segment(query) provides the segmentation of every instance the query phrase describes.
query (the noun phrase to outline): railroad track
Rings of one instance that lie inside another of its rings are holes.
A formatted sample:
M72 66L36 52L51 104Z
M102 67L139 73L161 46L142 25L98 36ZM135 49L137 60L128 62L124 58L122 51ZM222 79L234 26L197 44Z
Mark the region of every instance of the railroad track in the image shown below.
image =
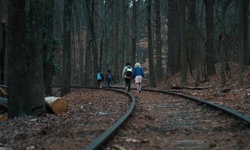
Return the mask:
M122 114L122 117L115 123L111 126L101 135L94 141L87 146L86 149L86 150L90 150L97 149L103 145L107 140L111 138L111 137L120 127L121 126L122 126L132 113L135 107L135 103L136 103L134 96L129 93L125 93L126 95L130 97L131 103L129 108L123 116ZM112 90L120 93L124 93L123 91L117 90L112 89Z
M248 149L249 145L248 142L250 138L250 132L249 127L250 119L235 111L203 100L201 100L184 95L176 93L164 91L160 91L149 89L144 89L143 92L138 94L134 92L130 96L134 95L137 101L137 105L135 111L132 115L127 115L127 117L132 117L121 127L116 126L116 131L119 127L117 134L112 133L113 137L108 143L107 140L109 138L104 138L105 133L100 137L98 139L98 144L93 143L85 149L97 149L101 147L104 149L181 149ZM104 139L104 141L100 143L99 139ZM106 131L107 134L110 131Z
M0 124L0 150L1 148L1 142L6 148L11 147L14 149L64 149L108 149L125 150L166 149L203 149L240 149L244 150L250 147L249 141L250 137L249 118L234 111L208 102L180 94L166 91L159 91L151 89L143 89L142 93L136 93L134 89L130 93L126 93L124 88L101 89L77 87L73 87L72 92L64 98L69 101L69 112L65 115L53 116L55 115L46 115L35 118L31 116L24 118L16 119L6 123ZM6 131L5 128L14 128ZM29 128L24 127L28 124Z

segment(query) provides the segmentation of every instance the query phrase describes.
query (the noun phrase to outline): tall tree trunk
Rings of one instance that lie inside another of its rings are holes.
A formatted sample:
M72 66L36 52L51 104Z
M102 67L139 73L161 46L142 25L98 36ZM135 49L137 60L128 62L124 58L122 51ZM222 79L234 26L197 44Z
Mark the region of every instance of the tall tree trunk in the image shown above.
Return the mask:
M71 48L72 48L71 52L72 50L72 56L73 54L72 58L71 73L72 71L71 76L72 76L71 79L71 84L74 85L75 85L77 77L76 61L76 51L77 53L76 46L76 37L75 39L76 31L75 22L73 16L75 16L75 11L73 8L72 11L73 15L72 13L71 29L71 33L72 37L71 42L72 40L71 44L72 42Z
M225 19L227 9L229 5L231 2L231 0L222 0L224 1L220 1L222 5L221 4L222 9L221 14L221 24L222 28L221 29L222 31L220 37L220 49L221 65L221 84L224 85L226 84L226 62L227 52L225 48L226 38L226 17Z
M4 54L3 43L3 32L4 24L5 24L2 18L3 8L3 1L1 0L0 3L0 84L3 84L4 82L4 67L5 69L4 64L4 57L3 52Z
M83 72L84 74L83 66L84 62L83 61L84 54L83 56L83 47L82 34L83 32L81 28L82 26L82 21L79 14L80 12L77 6L77 3L74 3L74 8L76 11L76 29L78 32L77 31L78 44L77 42L79 53L79 74L80 82L80 86L83 86L84 84L84 79Z
M118 79L120 80L122 78L121 75L122 70L124 65L125 65L125 60L126 44L126 36L125 32L128 30L127 27L127 21L126 17L127 18L126 16L128 11L128 5L127 3L129 2L123 1L122 0L121 11L122 9L121 14L121 22L122 26L121 37L121 48L120 59L120 63L119 61L121 67L120 68L118 72L121 72L118 74L119 78Z
M54 1L49 0L45 0L45 9L46 9L44 13L44 34L43 32L44 40L44 44L43 49L44 47L44 54L43 52L44 58L44 75L45 93L47 95L52 95L52 88L53 70L53 62L55 55L53 47L53 23L54 5Z
M131 53L132 53L131 61L131 65L134 64L135 64L136 53L136 49L137 35L137 8L136 4L137 6L136 0L133 0L133 7L132 11L133 9L132 24L132 49Z
M98 68L98 56L96 40L95 32L94 15L94 5L93 0L85 0L87 11L87 17L89 25L88 27L90 28L91 40L91 48L93 56L93 66L94 72L96 72L101 68ZM93 73L92 74L92 78L95 79L95 75L97 74ZM94 85L97 85L97 81L96 84Z
M245 14L244 16L245 7L244 4L246 0L237 0L238 5L238 9L239 13L238 12L239 18L239 32L238 36L239 34L238 42L239 48L238 46L239 58L239 82L242 86L243 82L243 76L244 60L244 48L245 44L244 35L244 22L245 24L244 18Z
M197 87L200 83L200 67L201 61L200 56L201 58L200 51L201 51L199 47L198 49L198 38L196 37L199 37L198 32L198 27L197 18L199 18L195 15L198 14L196 10L197 7L196 0L189 0L188 3L188 12L189 10L188 17L188 37L190 37L188 40L188 46L190 62L188 63L192 64L189 66L192 66L192 70L190 67L191 72L193 69L193 65L196 72L196 80L195 84Z
M152 0L148 0L147 12L148 16L147 14L147 20L148 26L147 24L148 34L148 51L149 61L149 65L150 81L150 85L151 87L155 87L156 86L155 83L154 67L154 62L153 58L154 59L152 40L152 23L151 18L152 14L151 12Z
M180 43L180 27L179 5L179 1L177 0L169 0L168 5L169 5L168 20L168 47L167 70L168 68L167 73L168 76L172 75L180 70L180 48L179 44L175 44L178 43Z
M114 38L113 45L113 55L114 53L113 61L114 59L113 66L113 73L117 76L119 76L117 75L121 73L118 73L118 57L119 59L118 55L119 49L118 44L119 38L118 31L119 19L119 15L117 14L121 14L119 12L119 1L113 1L114 13L114 17L113 26L114 30L113 34Z
M212 76L212 75L216 74L215 65L215 61L214 56L215 58L214 47L214 13L214 0L204 0L206 9L206 41L205 46L206 50L207 64L207 74L208 76Z
M7 11L8 1L6 0L1 0L0 3L0 73L0 84L7 84L7 77L6 79L7 73L7 68L6 70L7 62L6 56L7 52L6 49L7 39L6 35L7 31L6 24L8 9Z
M157 72L157 78L159 79L163 77L163 71L162 64L163 66L162 59L162 48L161 31L161 11L160 0L155 0L155 8L156 20L155 18L156 24L156 55L157 53L156 61L157 59L156 63L157 69L156 68Z
M91 54L92 50L91 51L91 46L92 40L91 42L90 26L89 19L87 19L88 17L87 7L90 7L88 6L87 6L87 2L84 0L83 7L84 12L86 19L86 23L87 27L86 32L87 32L86 34L86 38L85 55L85 70L84 85L86 86L90 86L90 84L92 80L91 72L92 72L91 58Z
M248 20L249 4L249 0L242 0L243 4L243 11L242 9L243 13L243 44L244 56L243 54L244 60L244 64L246 65L250 65L250 49L247 47L249 47L248 44L248 26L249 18Z
M226 68L225 65L226 67L225 62L225 56L226 58L225 54L226 56L225 51L225 31L223 30L220 36L220 53L221 57L220 55L221 59L221 85L225 85L226 84L225 73L226 70L224 69Z
M62 83L61 96L63 96L69 93L70 93L71 79L71 21L72 15L71 17L72 11L72 0L66 0L64 6L64 33L63 38L64 36L63 45L63 60L62 77Z
M8 15L8 43L9 47L8 54L8 64L7 62L8 73L8 117L13 118L19 116L32 114L30 98L30 94L24 91L27 87L29 82L28 67L29 62L28 53L26 47L26 17L25 6L26 0L19 0L17 1L9 1Z
M0 84L4 84L5 82L5 64L6 44L5 45L6 41L6 24L4 20L2 23L1 21L0 38Z
M105 42L103 43L105 47L106 57L105 55L106 59L106 65L110 67L107 67L112 70L112 57L113 57L111 49L111 34L110 30L111 18L110 7L111 9L112 1L110 0L105 0L105 12L104 17L106 21L105 24Z
M86 41L86 47L85 62L85 83L84 81L85 86L89 86L91 82L92 79L96 79L95 78L91 78L92 67L91 66L91 53L92 49L91 51L92 47L91 46L90 29L89 24L87 28Z
M187 85L187 67L188 69L187 60L187 38L186 34L187 36L186 29L186 0L181 0L181 84L183 85Z
M42 50L43 40L42 34L43 24L43 17L41 17L43 14L43 0L37 0L35 1L30 1L30 25L29 23L30 28L29 35L30 33L29 46L29 76L29 80L28 89L30 94L29 99L31 103L31 108L34 114L35 113L41 113L45 111L44 91L44 87L43 66L43 60L42 56L43 52Z

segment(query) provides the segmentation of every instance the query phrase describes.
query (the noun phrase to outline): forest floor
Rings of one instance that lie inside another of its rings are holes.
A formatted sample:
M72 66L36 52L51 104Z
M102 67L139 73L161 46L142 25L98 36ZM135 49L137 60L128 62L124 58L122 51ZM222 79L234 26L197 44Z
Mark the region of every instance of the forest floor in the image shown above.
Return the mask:
M166 81L160 83L157 86L158 89L171 90L175 92L179 92L194 97L201 99L210 101L220 105L226 106L233 109L238 111L248 116L250 116L250 79L250 66L244 68L243 79L243 84L240 84L239 80L240 81L238 65L230 62L228 72L225 77L226 79L226 84L224 85L221 84L220 65L216 64L216 70L217 74L213 76L209 77L208 81L204 81L201 79L200 85L196 87L195 84L195 76L188 75L188 85L181 89L177 87L181 85L180 84L181 80L180 75L176 74Z
M47 114L40 116L29 116L8 120L4 122L0 122L0 150L19 149L62 149L62 145L64 145L64 149L81 149L80 147L76 147L75 143L68 139L75 137L74 134L83 134L83 130L79 133L78 129L83 126L83 122L87 121L89 124L89 120L99 122L98 114L91 114L92 111L97 110L101 110L98 112L103 112L107 103L112 103L113 107L107 109L111 111L116 111L117 107L121 107L120 110L127 109L123 107L123 103L118 103L117 99L121 99L125 97L113 92L105 92L107 91L98 92L95 90L85 90L81 91L73 91L70 94L63 97L69 104L69 110L67 114L57 115L51 114ZM182 93L188 95L213 102L217 104L229 107L247 116L250 116L250 67L246 67L243 76L244 82L241 86L239 83L239 71L237 65L232 63L230 66L230 76L226 76L226 84L222 86L221 84L220 71L220 65L216 66L217 71L217 75L210 77L208 81L202 82L199 86L195 86L195 77L188 75L188 85L184 87L180 87L180 76L177 74L168 79L169 80L159 82L156 89L165 90L170 90L174 92ZM109 116L105 122L102 122L103 127L97 126L98 131L108 125L109 120L117 119L120 114L113 115L113 119ZM81 144L88 144L92 137L88 137L88 140L81 141ZM63 142L58 140L59 137L68 134L64 137ZM74 133L67 134L67 130L74 130ZM144 80L144 85L147 85L148 80ZM58 96L59 91L56 91L54 96ZM59 142L59 144L53 144L53 142ZM133 83L131 87L136 87ZM81 136L82 138L88 132ZM89 135L93 135L92 131ZM94 103L97 106L93 107ZM122 84L117 86L123 86ZM75 141L80 139L74 139Z

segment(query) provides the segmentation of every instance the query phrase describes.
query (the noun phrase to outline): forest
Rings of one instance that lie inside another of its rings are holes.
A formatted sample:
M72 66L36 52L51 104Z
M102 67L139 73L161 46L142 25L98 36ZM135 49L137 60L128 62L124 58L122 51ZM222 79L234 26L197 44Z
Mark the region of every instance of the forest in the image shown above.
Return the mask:
M52 95L52 86L61 86L61 96L70 93L71 86L96 86L95 74L99 70L105 73L109 68L115 77L115 83L123 82L121 75L124 66L128 61L132 64L139 62L143 64L150 87L155 87L158 82L167 79L179 72L182 87L188 84L187 74L190 74L196 78L195 85L199 87L200 81L207 81L212 75L220 74L220 85L226 84L226 77L230 75L230 62L236 63L239 71L238 77L239 83L243 84L243 76L244 68L250 64L250 52L248 44L249 0L35 0L20 0L16 1L0 0L0 18L1 22L0 35L0 84L8 86L8 118L39 113L45 110L44 95ZM220 72L216 72L215 65L220 64Z

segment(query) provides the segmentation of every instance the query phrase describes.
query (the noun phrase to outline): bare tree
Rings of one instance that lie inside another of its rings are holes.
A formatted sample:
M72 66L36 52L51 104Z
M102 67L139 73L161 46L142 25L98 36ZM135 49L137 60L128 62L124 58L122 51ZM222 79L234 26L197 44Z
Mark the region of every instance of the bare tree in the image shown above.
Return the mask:
M9 46L8 57L8 67L7 65L8 71L8 108L8 117L11 118L22 115L31 114L31 108L29 96L29 93L22 91L27 88L28 78L28 68L27 64L29 63L27 50L25 46L26 36L26 23L25 0L20 0L18 1L10 1L8 9L8 41ZM18 77L17 73L18 71Z
M248 22L249 8L249 0L242 0L243 4L243 11L242 9L243 13L243 33L244 39L243 37L244 42L243 40L244 57L244 64L246 65L250 65L250 49L247 47L249 47L248 44L248 27L249 29L248 24L249 20Z
M204 0L206 9L206 43L205 43L207 62L207 74L208 76L212 76L212 75L216 74L215 65L215 61L214 44L214 10L214 0Z
M119 42L118 44L119 38L119 31L118 33L119 25L119 19L120 19L118 14L120 14L119 9L119 0L115 0L117 1L113 1L112 7L113 13L113 18L112 27L113 33L112 31L113 39L111 43L112 43L113 60L113 73L117 76L119 74L118 71L118 62L119 54L118 56L119 48L118 46Z
M44 44L43 46L44 50L43 56L44 60L44 75L45 93L47 95L52 95L52 88L53 70L53 66L55 54L53 46L53 23L54 5L54 1L49 0L45 0L45 4L44 6L46 9L46 11L44 11L44 28L43 32Z
M183 85L187 85L187 67L188 69L187 60L187 41L186 24L186 0L181 0L181 84Z
M168 2L168 6L169 10L168 15L168 52L167 57L168 55L167 62L167 75L169 76L180 71L180 45L175 43L180 43L180 22L179 9L180 11L179 4L179 0L169 0Z
M42 24L43 18L40 17L42 12L42 5L41 1L30 2L30 10L29 14L30 18L26 18L26 0L20 0L18 1L10 1L8 11L9 34L8 39L9 46L8 57L8 90L9 94L8 101L8 117L11 118L24 115L29 115L33 113L39 113L45 110L44 95L43 75L42 58ZM29 27L31 31L27 32L27 27ZM27 45L26 40L28 40L29 45ZM27 20L30 20L28 25ZM18 75L16 74L18 71Z
M152 4L152 0L148 0L147 12L148 16L147 15L147 20L148 26L147 24L148 34L148 48L149 64L150 80L150 85L151 87L155 87L156 86L155 83L154 67L153 52L152 37L152 20L151 22L152 13L151 9Z
M3 1L0 1L0 84L3 84L4 82L4 67L5 69L4 64L4 57L3 52L4 54L3 41L3 32L4 22L2 18L3 8Z
M83 75L84 71L83 70L84 68L83 63L84 65L83 59L84 55L83 54L83 47L82 32L83 34L82 25L83 25L82 20L84 19L82 19L80 14L81 14L79 10L79 7L81 8L84 6L78 6L76 2L78 1L75 1L73 5L74 5L74 8L76 12L75 18L76 20L76 30L79 31L75 34L77 34L78 41L77 46L78 44L79 58L79 71L80 85L83 86L84 82L84 77Z
M239 14L238 12L239 18L239 36L238 43L239 47L238 45L239 61L239 80L240 84L243 84L243 75L244 59L244 19L243 21L244 15L243 16L244 12L244 5L243 7L245 0L237 0L238 8Z
M133 0L133 12L132 16L133 14L132 19L132 33L131 31L132 35L132 52L131 50L132 55L131 60L131 64L134 64L136 60L135 61L136 55L136 50L137 34L137 4L136 0Z
M72 0L66 0L64 6L64 29L63 52L63 60L62 77L62 83L61 96L63 96L69 93L70 93L71 85L71 24L72 4Z
M155 10L156 20L155 18L156 26L156 53L157 57L156 57L157 75L158 79L161 79L163 76L163 69L162 65L163 67L162 58L162 48L161 31L161 11L160 0L155 0Z
M30 3L30 21L29 25L30 29L29 36L29 47L28 51L29 59L29 79L28 77L29 82L28 86L29 92L30 94L29 99L31 103L31 108L34 114L35 113L40 113L45 111L44 90L44 86L43 65L43 59L42 57L43 51L42 47L43 43L42 31L43 27L43 17L41 17L43 14L43 0L38 0L36 1L29 1Z
M220 20L221 28L220 41L220 49L221 65L221 84L224 85L226 84L226 70L230 69L229 68L227 61L227 51L225 47L226 47L227 38L226 29L226 15L227 9L229 5L232 1L233 0L222 0L224 1L219 1L219 3L221 6L221 16Z
M6 76L7 72L6 65L6 46L7 48L6 43L7 43L6 40L7 40L6 35L7 30L6 25L7 11L7 7L8 3L7 0L1 0L0 3L0 84L7 84L6 81Z
M88 36L91 36L91 40L89 41L90 47L90 49L86 49L86 51L92 50L90 51L92 51L91 56L93 56L93 68L94 72L98 72L96 71L100 68L98 68L98 55L96 41L95 29L94 18L94 5L95 7L93 0L84 0L85 2L85 6L87 7L85 7L87 11L86 11L88 27L90 35ZM97 74L93 73L92 74L92 79L95 79L95 75Z

